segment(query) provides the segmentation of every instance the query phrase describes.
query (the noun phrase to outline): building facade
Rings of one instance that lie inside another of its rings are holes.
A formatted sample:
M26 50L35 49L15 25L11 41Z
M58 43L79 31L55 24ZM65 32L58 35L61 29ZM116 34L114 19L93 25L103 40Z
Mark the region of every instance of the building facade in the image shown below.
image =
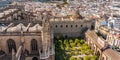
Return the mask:
M119 52L118 52L110 47L106 40L96 34L96 32L89 30L84 34L86 34L85 37L86 35L86 40L88 44L94 52L94 55L95 53L98 57L99 55L99 60L119 60L120 58Z
M0 50L1 54L0 55L0 59L7 60L37 60L35 59L40 60L54 60L54 50L53 37L53 33L50 32L50 23L47 15L45 14L41 15L42 17L42 19L36 21L33 16L27 15L30 13L26 13L23 8L22 8L18 6L17 7L16 9L13 5L12 8L9 8L0 12L1 13L0 20L1 22L0 29L1 27L0 32Z
M62 20L61 22L62 18L58 19L57 21L53 20L55 21L51 21L51 28L54 32L55 36L59 35L57 34L62 34L62 36L67 38L68 37L76 37L83 36L85 31L88 29L91 29L92 21L86 21L83 19L84 20L80 19L76 20L72 21L72 20L68 18L69 19L63 19L63 22Z

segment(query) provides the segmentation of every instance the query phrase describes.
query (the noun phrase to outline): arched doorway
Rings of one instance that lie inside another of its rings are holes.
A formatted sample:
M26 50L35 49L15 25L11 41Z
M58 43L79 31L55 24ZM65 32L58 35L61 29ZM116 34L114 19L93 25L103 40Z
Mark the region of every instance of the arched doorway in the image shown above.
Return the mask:
M9 53L13 52L12 51L12 48L16 53L16 45L14 40L10 39L8 41L7 39L7 44Z
M38 58L37 57L33 57L32 60L38 60Z
M38 49L37 40L33 39L31 41L31 53L34 54L38 54Z

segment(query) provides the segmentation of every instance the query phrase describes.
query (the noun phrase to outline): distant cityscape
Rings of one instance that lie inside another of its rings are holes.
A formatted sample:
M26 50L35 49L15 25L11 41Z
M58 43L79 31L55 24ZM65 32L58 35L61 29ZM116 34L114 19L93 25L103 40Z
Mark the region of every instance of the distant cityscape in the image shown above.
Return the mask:
M1 0L0 3L0 60L120 60L120 4L119 0Z

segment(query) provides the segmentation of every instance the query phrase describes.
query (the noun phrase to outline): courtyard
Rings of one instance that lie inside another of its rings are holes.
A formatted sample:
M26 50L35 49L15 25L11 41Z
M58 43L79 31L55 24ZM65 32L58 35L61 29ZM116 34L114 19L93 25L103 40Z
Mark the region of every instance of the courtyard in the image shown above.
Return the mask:
M80 38L72 38L64 39L66 38L61 38L57 37L59 38L55 38L54 42L55 44L55 60L98 60L98 57L97 56L93 54L93 52L85 41L86 40L84 40Z

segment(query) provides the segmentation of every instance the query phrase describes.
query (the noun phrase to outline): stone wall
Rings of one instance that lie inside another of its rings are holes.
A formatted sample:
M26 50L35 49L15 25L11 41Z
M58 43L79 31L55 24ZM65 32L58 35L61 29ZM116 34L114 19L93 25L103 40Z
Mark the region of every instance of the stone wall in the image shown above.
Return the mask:
M16 45L16 49L17 51L21 43L21 38L25 39L24 40L24 48L27 49L31 54L31 44L30 46L31 42L32 38L33 39L37 40L38 48L42 47L41 46L42 41L41 43L42 40L41 37L36 35L37 36L22 36L24 37L16 36L0 36L0 45L1 49L7 53L9 53L8 49L7 40L11 39L14 40L14 41Z
M83 32L85 28L89 28L90 30L92 23L91 21L51 21L50 24L51 24L51 28L54 32L54 35L57 36L58 34L62 34L64 38L65 37L77 37L83 34L82 32Z

